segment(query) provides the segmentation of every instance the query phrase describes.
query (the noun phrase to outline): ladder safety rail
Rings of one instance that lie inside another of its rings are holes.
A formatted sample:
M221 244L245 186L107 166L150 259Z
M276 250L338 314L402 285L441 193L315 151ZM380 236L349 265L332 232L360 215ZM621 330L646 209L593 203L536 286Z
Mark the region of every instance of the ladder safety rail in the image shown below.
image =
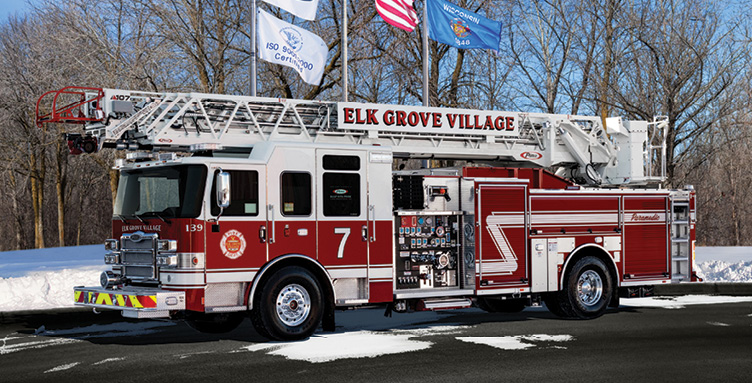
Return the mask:
M70 86L57 90L55 90L44 93L37 101L35 111L37 127L42 128L45 123L66 123L85 124L102 120L104 116L100 102L104 96L104 90L100 88ZM61 100L61 96L66 100L68 96L72 96L73 101L69 101L63 106L58 106L59 101L65 101ZM43 101L53 95L51 105L42 105ZM49 106L52 110L46 113L39 107ZM85 108L93 108L91 111Z
M93 88L70 87L45 94L40 100L51 93L72 93L80 96L78 101L47 115L38 116L38 123L59 122L84 123L85 136L96 140L101 147L172 151L187 151L197 147L248 148L268 141L305 143L371 145L389 147L395 158L425 158L490 161L508 165L523 162L554 169L560 174L567 174L583 183L611 185L643 184L663 177L653 173L655 154L661 153L665 159L665 134L655 133L661 125L656 119L649 128L645 122L608 119L608 135L600 117L495 111L380 104L299 100L198 93L165 93Z

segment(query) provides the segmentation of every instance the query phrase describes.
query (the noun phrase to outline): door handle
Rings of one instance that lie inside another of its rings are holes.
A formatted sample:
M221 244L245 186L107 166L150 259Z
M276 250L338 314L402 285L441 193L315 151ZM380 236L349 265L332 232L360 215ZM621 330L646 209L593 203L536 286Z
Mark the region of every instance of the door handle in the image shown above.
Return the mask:
M264 226L262 225L259 230L259 238L261 243L266 243L266 226Z
M363 243L368 241L368 230L367 225L363 225L361 231Z
M274 206L273 204L268 204L267 207L268 213L271 219L271 236L268 241L271 245L275 242L276 236L276 227L275 223Z
M373 205L369 205L368 208L370 218L372 227L372 231L371 233L372 235L370 239L371 243L376 241L376 227L375 210L375 206Z

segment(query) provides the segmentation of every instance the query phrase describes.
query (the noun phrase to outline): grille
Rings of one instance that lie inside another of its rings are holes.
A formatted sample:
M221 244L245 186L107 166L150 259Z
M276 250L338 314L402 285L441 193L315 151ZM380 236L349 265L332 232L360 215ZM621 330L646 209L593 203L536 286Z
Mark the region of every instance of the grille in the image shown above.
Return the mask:
M124 266L124 270L126 277L133 279L150 279L154 278L154 268L150 266Z
M123 274L126 278L139 281L156 280L156 263L155 265L156 243L159 236L155 233L150 233L136 232L129 234L125 234L121 236L121 261L123 265Z

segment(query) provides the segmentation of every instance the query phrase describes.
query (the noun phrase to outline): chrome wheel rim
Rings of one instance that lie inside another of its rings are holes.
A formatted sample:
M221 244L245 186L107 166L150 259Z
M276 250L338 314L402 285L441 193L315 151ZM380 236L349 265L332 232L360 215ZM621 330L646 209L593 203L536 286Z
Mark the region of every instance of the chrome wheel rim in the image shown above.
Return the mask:
M309 316L311 308L311 302L310 297L306 289L297 284L291 284L284 287L277 296L276 303L276 313L281 322L288 326L296 326L304 322Z
M578 299L586 306L592 306L598 303L602 297L603 289L603 283L599 274L592 270L588 270L580 275L577 286Z

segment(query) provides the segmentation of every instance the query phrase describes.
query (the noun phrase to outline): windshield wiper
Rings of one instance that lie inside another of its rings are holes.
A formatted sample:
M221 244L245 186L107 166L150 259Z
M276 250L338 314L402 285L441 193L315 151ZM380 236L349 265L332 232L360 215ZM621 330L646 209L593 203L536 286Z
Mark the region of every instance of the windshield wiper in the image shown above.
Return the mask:
M170 224L170 222L159 214L155 212L151 214L153 214L163 222L167 224Z
M132 215L137 219L143 224L145 225L147 223L137 214Z
M127 223L127 221L124 216L118 214L114 214L114 216L120 220L121 222L126 223Z

